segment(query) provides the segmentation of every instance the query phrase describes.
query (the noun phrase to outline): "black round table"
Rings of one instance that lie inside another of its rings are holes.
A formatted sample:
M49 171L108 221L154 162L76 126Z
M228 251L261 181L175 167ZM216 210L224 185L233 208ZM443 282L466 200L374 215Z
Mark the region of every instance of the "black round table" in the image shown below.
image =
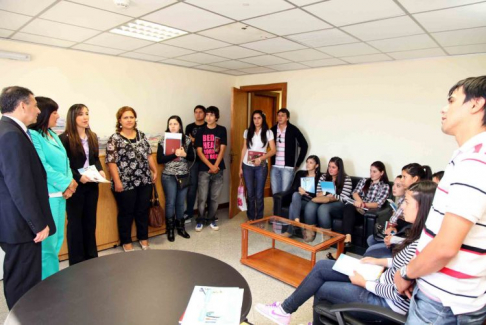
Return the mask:
M248 284L239 272L229 265L217 259L204 255L190 252L173 250L149 250L115 254L97 258L69 267L46 279L34 287L21 298L9 313L5 324L47 324L51 325L100 324L139 324L176 325L188 305L194 286L237 287L244 289L244 294L241 315L241 320L245 319L251 309L252 299Z

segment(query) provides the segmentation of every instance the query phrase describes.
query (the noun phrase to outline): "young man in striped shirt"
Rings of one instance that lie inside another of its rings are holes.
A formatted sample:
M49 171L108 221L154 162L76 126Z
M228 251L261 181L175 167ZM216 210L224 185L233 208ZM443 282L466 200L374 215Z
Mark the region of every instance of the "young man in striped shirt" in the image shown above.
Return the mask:
M460 81L452 87L449 93L449 103L442 111L442 131L446 134L454 136L460 148L455 151L442 179L439 184L426 224L419 241L416 258L395 274L395 283L400 293L404 293L410 296L413 288L413 298L410 309L407 324L431 323L438 324L483 324L486 318L486 116L485 112L486 92L486 75Z

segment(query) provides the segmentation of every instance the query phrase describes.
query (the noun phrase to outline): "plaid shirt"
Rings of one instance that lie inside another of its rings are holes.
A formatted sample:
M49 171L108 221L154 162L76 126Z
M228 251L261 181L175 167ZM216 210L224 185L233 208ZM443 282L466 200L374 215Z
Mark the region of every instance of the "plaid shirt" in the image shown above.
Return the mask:
M389 194L390 188L389 184L384 183L382 180L377 183L371 183L366 195L363 190L366 180L367 179L361 179L354 190L352 194L357 193L362 199L364 203L377 203L379 208L384 204Z

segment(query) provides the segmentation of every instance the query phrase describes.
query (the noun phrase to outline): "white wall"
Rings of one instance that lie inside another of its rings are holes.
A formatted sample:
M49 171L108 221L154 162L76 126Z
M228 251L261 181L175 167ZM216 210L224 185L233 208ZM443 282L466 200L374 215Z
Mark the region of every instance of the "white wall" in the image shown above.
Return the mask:
M36 96L52 97L60 105L60 113L64 118L70 105L83 102L90 110L91 117L90 126L100 136L108 136L113 133L116 121L115 114L118 108L126 105L134 107L138 115L138 128L147 133L165 132L168 117L172 115L180 115L185 125L193 122L193 109L197 104L217 106L221 112L220 124L227 127L229 137L231 98L231 89L236 79L235 77L203 71L124 58L10 41L0 39L0 50L32 54L32 61L27 62L0 60L0 88L15 85L23 86L32 90ZM223 190L219 202L228 202L228 181ZM229 153L224 159L229 168ZM230 179L226 172L225 179Z
M453 138L442 134L440 127L440 110L447 102L448 89L459 80L471 76L485 75L486 55L465 56L437 58L347 66L340 66L308 70L244 76L238 77L238 86L288 82L288 97L287 106L291 113L290 121L299 127L310 144L308 154L317 154L323 162L323 170L332 156L340 156L344 160L347 174L365 176L369 175L369 165L376 160L381 160L385 163L389 175L398 175L405 164L413 162L430 165L434 172L444 169L453 151L457 146Z

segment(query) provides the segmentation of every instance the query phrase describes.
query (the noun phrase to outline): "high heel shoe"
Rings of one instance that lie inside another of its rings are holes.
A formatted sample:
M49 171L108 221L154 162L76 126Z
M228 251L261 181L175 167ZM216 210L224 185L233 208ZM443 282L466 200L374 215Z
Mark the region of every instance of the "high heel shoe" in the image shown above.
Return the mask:
M348 249L348 248L352 247L352 243L350 242L345 242L344 245L343 253L341 254L346 254ZM333 253L329 253L327 254L326 255L327 259L332 260L336 260L332 254Z

